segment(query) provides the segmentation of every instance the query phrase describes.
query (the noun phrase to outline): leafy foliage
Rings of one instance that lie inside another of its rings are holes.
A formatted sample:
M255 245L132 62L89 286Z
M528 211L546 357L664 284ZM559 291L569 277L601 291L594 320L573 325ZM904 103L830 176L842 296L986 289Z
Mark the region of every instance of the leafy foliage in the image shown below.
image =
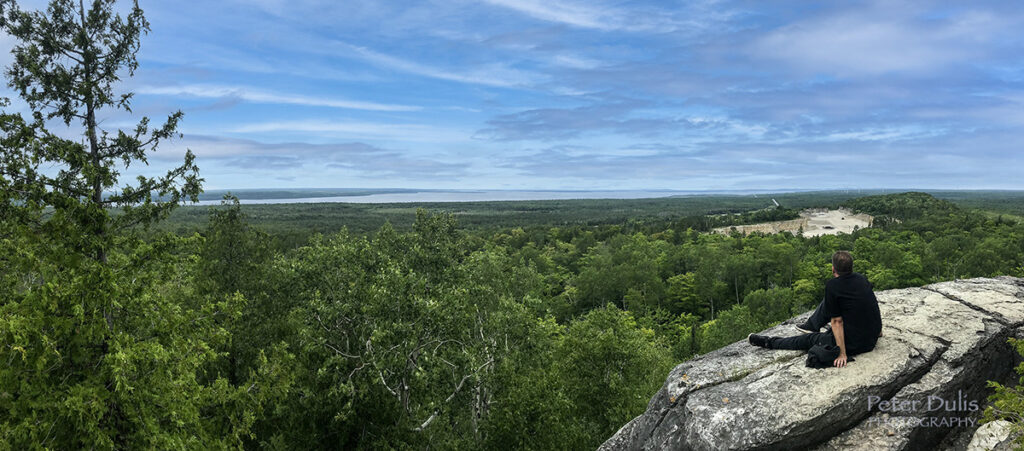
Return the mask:
M1 121L5 138L5 154L0 171L4 175L3 192L7 211L16 211L24 224L42 232L41 209L52 206L56 211L52 218L55 228L65 221L97 238L139 225L147 226L165 217L184 199L196 200L201 184L192 153L187 151L183 164L156 178L138 176L137 186L126 186L107 193L117 186L120 164L127 168L136 162L146 163L147 157L161 142L175 136L182 112L172 113L163 125L151 129L149 119L143 117L133 131L108 132L100 127L97 114L108 109L130 111L131 94L114 92L123 71L131 76L136 68L140 35L150 30L141 10L136 3L127 16L114 14L114 0L96 0L87 8L71 0L52 0L46 12L24 12L9 0L0 5L0 27L20 42L12 51L15 61L7 72L9 84L28 104L32 111L30 119L5 113ZM80 126L82 141L64 138L49 129L61 124L66 127ZM102 261L107 243L80 243ZM108 207L119 207L120 215L109 216ZM56 175L39 167L58 167Z
M129 110L131 95L115 93L121 75L133 73L140 38L150 27L135 2L124 17L114 13L114 0L53 1L46 12L22 12L11 1L2 1L2 27L20 41L8 79L33 110L31 117L0 113L0 363L0 449L45 448L346 448L539 449L592 448L642 410L672 364L733 342L809 308L821 300L833 250L853 250L857 269L883 290L973 276L1024 275L1024 224L915 193L857 198L846 205L881 216L875 227L841 235L808 238L788 233L743 236L700 233L718 225L793 217L795 207L831 205L854 197L847 193L777 195L786 208L763 209L764 199L739 196L641 200L434 205L439 215L405 205L244 207L229 196L219 208L186 210L188 220L153 228L184 200L196 198L200 181L191 153L172 172L119 188L119 165L142 163L159 142L174 137L180 112L153 130L145 119L131 132L101 130L95 114L104 109ZM995 383L991 416L1020 420L1020 393Z
M1024 446L1024 389L1020 388L1024 385L1024 362L1016 366L1016 372L1021 376L1017 386L1011 384L1005 385L991 380L987 385L995 391L989 398L991 405L984 411L984 421L1007 420L1013 424L1013 430L1016 437L1016 445L1020 447ZM1009 342L1021 356L1024 356L1024 340L1010 338Z
M275 395L270 381L279 379L278 368L268 363L245 376L247 385L233 385L213 369L226 355L230 324L238 319L244 300L237 296L193 297L186 273L194 240L160 234L141 241L135 231L165 217L184 198L196 198L200 181L190 152L182 165L157 178L138 177L137 184L110 191L118 182L118 166L142 161L163 140L173 136L181 113L172 114L163 126L151 130L145 117L132 132L109 133L98 126L97 113L108 108L130 111L130 94L115 94L121 74L134 72L140 36L149 28L137 4L124 16L114 13L113 0L95 0L86 9L81 1L53 0L46 12L23 12L11 1L1 3L0 27L19 41L13 52L16 60L7 73L10 84L33 110L30 119L7 113L0 115L4 148L0 166L0 237L4 246L2 299L0 306L0 402L0 443L13 448L195 448L240 446L262 411L263 402ZM56 121L83 139L67 139L49 129Z
M962 235L965 246L954 249L968 259L1016 245L1024 236L1022 225L972 219L972 212L957 209L940 221L933 215L845 235L805 238L790 234L731 236L665 230L649 234L625 227L551 227L542 234L518 228L494 232L458 229L452 216L421 213L407 233L385 225L369 238L345 232L315 239L294 252L278 253L273 266L282 272L264 277L285 290L270 297L289 305L292 313L276 321L296 329L288 344L296 353L296 377L289 400L255 432L267 444L301 443L313 447L337 442L349 447L414 447L423 445L464 448L591 448L641 411L670 365L695 354L708 352L813 307L821 299L823 282L830 277L830 255L836 249L852 249L857 256L855 269L879 278L876 284L901 287L948 279L953 273L937 265L943 237ZM1012 272L1024 255L1010 251L991 273L984 267L959 267L959 276L987 276ZM947 221L972 226L961 231ZM988 239L1001 245L977 247Z

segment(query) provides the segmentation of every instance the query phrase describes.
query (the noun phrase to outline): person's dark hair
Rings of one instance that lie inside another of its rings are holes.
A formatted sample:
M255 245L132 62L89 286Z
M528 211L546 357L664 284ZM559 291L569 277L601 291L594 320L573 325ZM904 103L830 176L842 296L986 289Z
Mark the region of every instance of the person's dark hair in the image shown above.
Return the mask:
M832 257L832 264L837 274L842 275L846 275L852 273L853 269L853 259L851 254L846 251L836 251Z

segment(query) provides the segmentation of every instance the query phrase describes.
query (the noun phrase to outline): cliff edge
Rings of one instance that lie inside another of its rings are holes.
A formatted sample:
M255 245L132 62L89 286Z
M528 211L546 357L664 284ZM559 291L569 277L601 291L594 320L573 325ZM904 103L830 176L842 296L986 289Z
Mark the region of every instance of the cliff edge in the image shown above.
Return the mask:
M1006 339L1024 334L1024 278L1001 277L938 283L918 288L890 290L876 293L883 320L883 333L874 351L859 356L845 368L812 369L804 366L805 352L760 349L741 341L675 366L663 386L652 398L645 413L628 423L602 445L601 450L693 449L700 450L795 449L837 449L894 450L934 448L955 433L974 431L988 393L986 380L1008 380L1018 359ZM762 333L781 337L798 334L794 326L808 318L810 311Z

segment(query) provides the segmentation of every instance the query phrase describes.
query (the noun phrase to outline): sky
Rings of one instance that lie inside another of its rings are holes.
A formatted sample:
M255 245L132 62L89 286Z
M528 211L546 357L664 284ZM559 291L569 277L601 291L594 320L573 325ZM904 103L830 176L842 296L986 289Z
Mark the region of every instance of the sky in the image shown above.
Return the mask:
M118 88L135 93L132 115L107 110L100 115L106 130L131 129L143 114L157 120L180 108L185 114L180 139L162 145L144 166L133 166L124 173L154 175L179 163L186 147L194 152L207 189L274 188L392 188L574 190L748 190L910 188L937 189L1024 189L1024 9L1011 2L846 1L842 2L728 1L481 0L398 1L269 0L167 1L139 0L153 29L143 38L138 70ZM0 63L10 64L11 37L0 37ZM40 1L21 1L24 9L44 4ZM8 109L25 108L16 101Z

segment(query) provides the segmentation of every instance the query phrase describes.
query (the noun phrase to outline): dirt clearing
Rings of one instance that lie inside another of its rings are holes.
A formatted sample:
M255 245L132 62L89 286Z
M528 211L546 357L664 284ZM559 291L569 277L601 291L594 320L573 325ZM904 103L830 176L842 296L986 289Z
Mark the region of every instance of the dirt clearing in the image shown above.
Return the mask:
M805 237L844 233L852 233L855 228L871 227L873 217L865 214L855 214L851 211L844 209L833 210L819 209L809 209L801 212L799 219L758 224L724 227L713 229L717 233L729 234L733 227L744 235L754 232L773 233L788 231L795 234L802 228Z

